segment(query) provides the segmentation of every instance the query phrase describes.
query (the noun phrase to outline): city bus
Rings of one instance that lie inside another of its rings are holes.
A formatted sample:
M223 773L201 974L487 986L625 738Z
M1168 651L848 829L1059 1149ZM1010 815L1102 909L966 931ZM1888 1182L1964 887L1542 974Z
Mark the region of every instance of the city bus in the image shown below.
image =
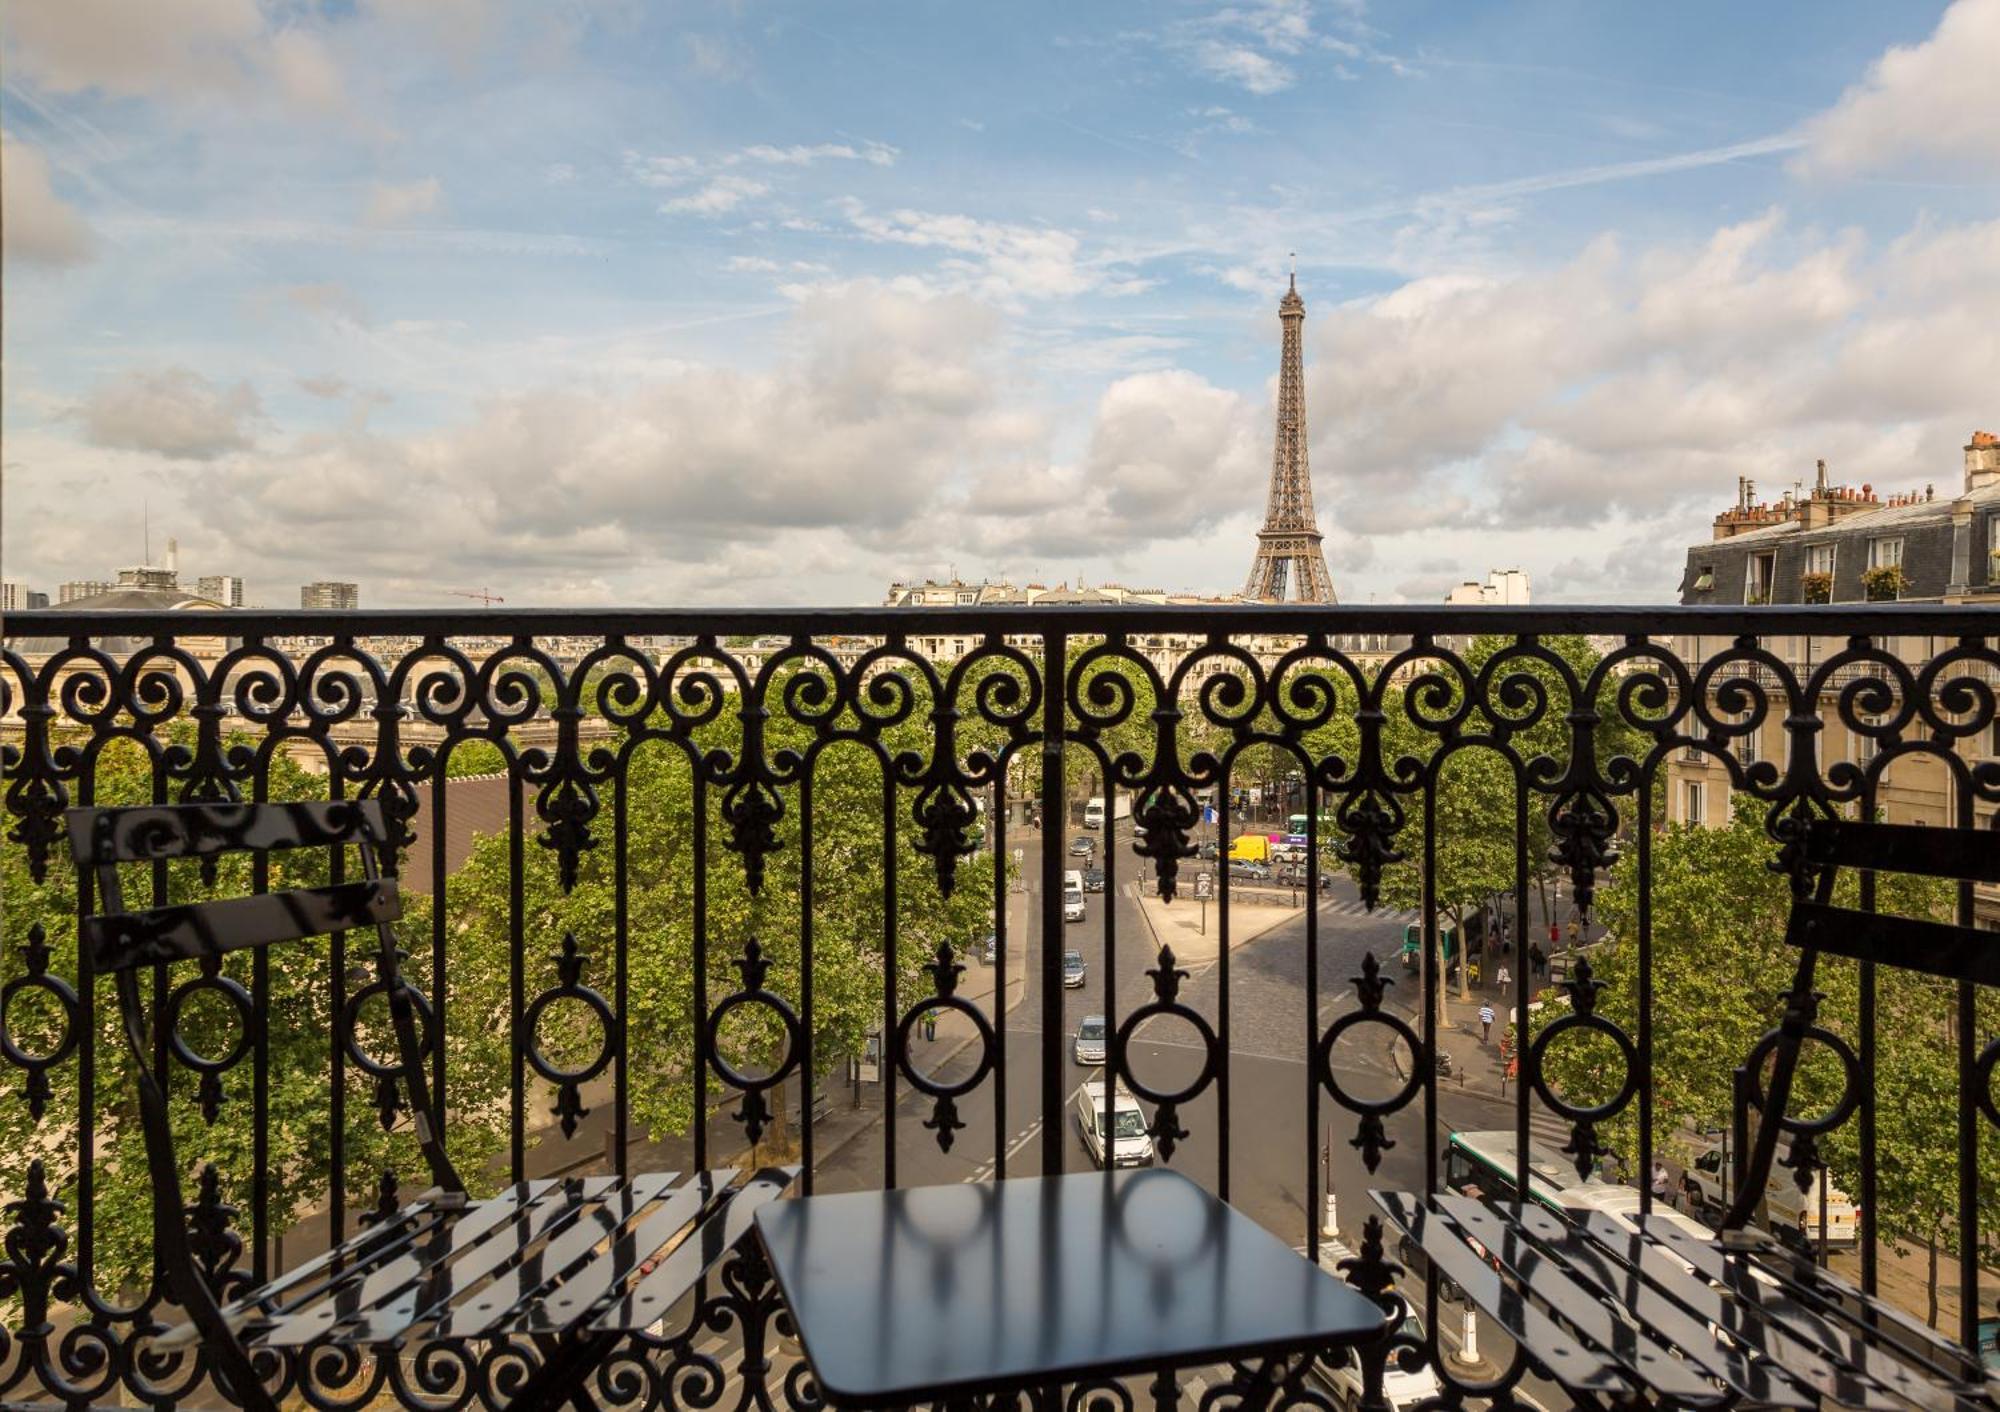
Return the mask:
M1338 828L1334 813L1324 811L1320 813L1317 832L1319 839L1324 842L1334 837ZM1286 833L1301 836L1307 834L1308 815L1304 813L1295 813L1288 816Z
M1642 1194L1634 1187L1606 1181L1595 1172L1579 1177L1573 1161L1550 1145L1530 1139L1528 1169L1528 1199L1570 1219L1592 1211L1605 1212L1624 1229L1637 1234ZM1462 1194L1475 1194L1486 1201L1512 1201L1518 1173L1516 1134L1511 1130L1451 1132L1447 1144L1445 1185ZM1702 1241L1713 1237L1708 1228L1663 1202L1654 1202L1653 1214L1682 1227Z

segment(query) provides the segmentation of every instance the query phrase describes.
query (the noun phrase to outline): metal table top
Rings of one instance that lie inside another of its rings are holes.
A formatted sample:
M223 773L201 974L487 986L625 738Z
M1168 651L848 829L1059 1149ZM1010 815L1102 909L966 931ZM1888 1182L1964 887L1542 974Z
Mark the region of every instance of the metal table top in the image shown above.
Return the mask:
M814 1373L827 1400L844 1405L888 1404L1021 1389L1250 1357L1256 1359L1366 1340L1381 1330L1385 1316L1376 1305L1180 1174L1159 1168L1100 1173L806 1197L773 1202L757 1211L756 1225Z

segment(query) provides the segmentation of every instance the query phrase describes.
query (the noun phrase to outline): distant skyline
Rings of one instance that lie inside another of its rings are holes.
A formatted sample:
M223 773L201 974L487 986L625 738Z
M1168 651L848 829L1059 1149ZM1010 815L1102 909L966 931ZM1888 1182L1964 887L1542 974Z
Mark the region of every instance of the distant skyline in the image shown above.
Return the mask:
M140 559L145 509L189 574L242 574L250 601L285 607L313 579L357 580L369 606L465 605L449 591L489 589L512 605L876 602L891 578L1105 579L1210 594L1240 589L1268 486L1286 252L1298 252L1315 499L1341 601L1439 601L1451 585L1518 565L1541 601L1671 601L1684 555L1747 474L1772 498L1827 459L1834 478L1887 492L1956 489L1965 438L2000 418L2000 2L1624 6L1277 1L999 7L610 0L24 0L0 9L7 310L0 574L45 592Z

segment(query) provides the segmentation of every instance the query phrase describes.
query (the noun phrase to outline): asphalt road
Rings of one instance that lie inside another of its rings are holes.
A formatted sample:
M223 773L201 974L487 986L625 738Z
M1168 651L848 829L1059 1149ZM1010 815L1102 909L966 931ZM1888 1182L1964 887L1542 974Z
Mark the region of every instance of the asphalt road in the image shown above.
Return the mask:
M1304 915L1233 951L1228 970L1227 1062L1213 1085L1177 1110L1178 1125L1188 1132L1165 1161L1217 1190L1290 1244L1304 1245L1321 1209L1306 1206L1329 1155L1344 1230L1358 1232L1369 1187L1424 1185L1422 1117L1416 1104L1387 1121L1393 1146L1370 1175L1352 1145L1357 1119L1320 1091L1315 1128L1308 1058L1313 1038L1336 1016L1356 1007L1353 982L1368 950L1390 965L1392 1006L1416 1001L1395 957L1407 914L1366 915L1347 880L1339 879L1317 910L1318 1019L1307 1026L1308 928ZM1154 942L1136 897L1144 862L1132 856L1122 826L1117 888L1087 897L1087 922L1065 926L1062 945L1083 951L1087 967L1084 986L1062 992L1061 1090L1066 1101L1051 1134L1042 1096L1042 988L1039 972L1039 841L1028 840L1022 871L1030 889L1016 915L1030 963L1025 992L1001 1025L1006 1109L996 1131L994 1075L955 1103L959 1129L948 1151L921 1124L933 1114L931 1098L898 1084L894 1132L897 1185L955 1182L1041 1171L1051 1143L1064 1172L1093 1169L1069 1101L1079 1084L1104 1072L1072 1061L1069 1041L1082 1015L1109 1012L1115 1025L1153 998ZM1174 1017L1144 1021L1132 1037L1131 1068L1147 1087L1164 1093L1190 1085L1201 1071L1205 1047L1195 1027ZM1332 1066L1344 1088L1365 1100L1388 1096L1403 1082L1386 1060L1386 1029L1361 1025L1336 1047ZM886 1179L887 1123L818 1158L816 1190L875 1188ZM1512 1126L1513 1106L1445 1089L1439 1099L1444 1128ZM1223 967L1214 962L1192 968L1179 997L1222 1035ZM980 1051L973 1045L932 1076L948 1083L972 1074ZM1106 980L1115 983L1116 1006L1106 1005Z

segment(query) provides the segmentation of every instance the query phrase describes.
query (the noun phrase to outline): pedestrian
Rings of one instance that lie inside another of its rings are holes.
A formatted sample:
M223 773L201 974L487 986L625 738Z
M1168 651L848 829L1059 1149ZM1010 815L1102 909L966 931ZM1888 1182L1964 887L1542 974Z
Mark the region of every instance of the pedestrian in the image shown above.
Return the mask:
M1569 922L1568 931L1568 936L1571 947L1575 947L1580 939L1580 922L1577 916L1572 916Z
M1681 1185L1681 1194L1684 1209L1690 1214L1697 1212L1701 1204L1701 1188L1692 1168L1684 1170Z
M1529 950L1529 958L1532 975L1538 980L1545 979L1547 971L1547 954L1543 951L1538 943L1531 943Z
M1549 945L1552 953L1559 945L1561 938L1559 924L1552 919L1549 925Z
M1504 995L1511 983L1511 976L1508 966L1503 962L1497 966L1495 980L1498 988Z
M1477 1016L1482 1026L1482 1043L1489 1042L1492 1028L1496 1018L1494 1010L1490 1003L1482 1003Z
M1656 1202L1665 1203L1670 1201L1671 1188L1668 1170L1663 1162L1656 1159L1652 1167L1651 1182L1651 1194Z
M927 1041L934 1041L936 1036L937 1022L937 1012L934 1007L925 1012L923 1019L924 1034Z

